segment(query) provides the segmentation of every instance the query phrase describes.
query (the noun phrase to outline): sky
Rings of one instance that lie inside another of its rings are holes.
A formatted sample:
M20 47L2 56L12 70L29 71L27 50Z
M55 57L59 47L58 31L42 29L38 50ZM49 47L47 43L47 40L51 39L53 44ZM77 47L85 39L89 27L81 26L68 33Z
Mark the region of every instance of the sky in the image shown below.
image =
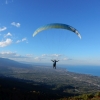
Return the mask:
M12 59L18 61L34 62L47 63L53 63L49 60L54 59L60 59L59 64L80 65L99 65L100 67L100 0L0 0L0 57ZM32 36L35 30L40 27L46 25L52 23L61 23L66 24L72 26L77 29L80 33L83 39L79 39L74 33L67 30L60 29L56 29L46 30L41 32L34 37Z

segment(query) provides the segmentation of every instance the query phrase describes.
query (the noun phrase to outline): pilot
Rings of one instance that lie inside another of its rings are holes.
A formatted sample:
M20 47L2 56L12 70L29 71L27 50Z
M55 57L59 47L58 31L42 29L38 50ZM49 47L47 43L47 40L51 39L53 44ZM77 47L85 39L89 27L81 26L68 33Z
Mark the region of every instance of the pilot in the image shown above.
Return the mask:
M53 68L57 69L56 68L56 62L60 61L58 60L51 60L53 63Z

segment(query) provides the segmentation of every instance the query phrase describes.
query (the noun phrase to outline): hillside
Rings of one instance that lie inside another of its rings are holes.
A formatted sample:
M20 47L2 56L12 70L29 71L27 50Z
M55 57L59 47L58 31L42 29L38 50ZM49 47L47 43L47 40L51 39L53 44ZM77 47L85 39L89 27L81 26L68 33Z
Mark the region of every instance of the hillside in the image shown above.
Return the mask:
M46 99L48 94L49 99L52 95L53 97L51 98L59 98L75 96L81 95L87 93L85 94L91 93L95 93L100 91L100 77L88 75L75 73L67 71L63 68L52 69L52 67L44 66L32 65L19 63L12 60L2 58L2 60L4 64L0 65L0 74L1 78L0 80L0 84L4 92L3 96L5 93L5 91L10 91L9 89L11 89L15 88L15 90L13 91L12 89L10 95L13 95L11 94L16 90L18 92L18 96L20 92L24 95L28 95L28 93L31 94L29 93L33 91L38 95L42 95L44 99L46 95ZM7 62L8 64L6 65L5 63ZM1 64L1 60L0 62Z
M0 67L24 67L24 68L28 66L30 65L28 64L26 64L15 61L10 59L4 58L0 58Z

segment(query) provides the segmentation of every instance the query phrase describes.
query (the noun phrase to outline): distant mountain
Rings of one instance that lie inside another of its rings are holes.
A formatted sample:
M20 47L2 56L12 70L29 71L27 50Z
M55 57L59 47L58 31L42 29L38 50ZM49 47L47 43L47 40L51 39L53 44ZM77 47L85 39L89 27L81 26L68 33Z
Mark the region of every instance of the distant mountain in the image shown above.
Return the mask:
M32 65L29 64L26 64L22 63L12 60L5 58L0 58L0 67L21 67L19 68L24 67L24 68Z

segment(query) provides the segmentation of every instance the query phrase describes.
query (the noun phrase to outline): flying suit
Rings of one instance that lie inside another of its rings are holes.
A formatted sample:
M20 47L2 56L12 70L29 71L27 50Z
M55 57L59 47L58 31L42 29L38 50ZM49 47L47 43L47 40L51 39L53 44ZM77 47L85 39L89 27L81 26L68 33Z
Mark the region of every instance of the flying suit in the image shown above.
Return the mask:
M53 63L53 68L57 69L56 68L56 62L60 61L58 60L59 61L55 60L51 60Z

